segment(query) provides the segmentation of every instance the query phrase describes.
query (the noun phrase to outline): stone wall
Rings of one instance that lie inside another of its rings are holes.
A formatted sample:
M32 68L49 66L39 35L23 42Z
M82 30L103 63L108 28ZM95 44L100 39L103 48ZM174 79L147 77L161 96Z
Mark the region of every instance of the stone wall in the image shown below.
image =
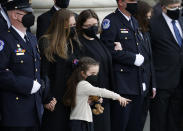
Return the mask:
M90 9L88 8L95 10L99 16L100 20L101 21L105 16L111 12L113 12L117 6L116 4L116 0L70 0L70 4L69 8L75 12L78 13L83 10L86 9ZM36 17L45 12L52 7L53 4L53 0L32 0L32 5L34 9L34 14L35 12ZM147 1L152 5L154 5L156 0L145 0L143 1ZM32 29L35 34L36 26L36 22L33 28L32 26Z

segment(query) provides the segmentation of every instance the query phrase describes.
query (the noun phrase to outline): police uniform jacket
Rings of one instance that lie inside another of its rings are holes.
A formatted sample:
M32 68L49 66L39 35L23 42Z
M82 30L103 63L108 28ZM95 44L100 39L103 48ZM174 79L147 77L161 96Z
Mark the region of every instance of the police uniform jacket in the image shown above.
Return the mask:
M137 22L134 17L130 17L133 23L133 28L131 24L117 8L116 11L112 13L105 17L102 24L102 28L103 30L101 35L101 39L109 50L111 52L113 61L113 68L114 74L115 86L114 90L120 94L137 95L141 92L142 89L141 84L142 86L143 76L143 71L142 67L138 67L134 65L135 60L136 58L136 54L142 53L141 41L141 37L139 33L138 23ZM121 51L115 51L114 48L114 42L120 42L122 46L123 50Z
M37 48L37 40L35 36L28 32L26 33L28 41L25 42L19 34L18 34L11 26L9 30L0 34L0 56L1 60L0 65L0 80L2 91L0 97L1 110L2 118L2 122L3 126L18 127L33 127L37 126L41 121L42 108L41 95L40 90L35 94L31 95L31 91L33 87L33 81L36 80L40 83L40 57Z

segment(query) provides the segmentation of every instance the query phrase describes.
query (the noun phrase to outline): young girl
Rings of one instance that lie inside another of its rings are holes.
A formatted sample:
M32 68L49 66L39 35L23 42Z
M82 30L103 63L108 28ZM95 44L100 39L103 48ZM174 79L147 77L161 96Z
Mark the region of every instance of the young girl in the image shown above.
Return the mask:
M89 83L97 84L97 75L99 71L99 63L97 62L93 59L89 57L84 57L82 58L81 58L77 66L67 83L67 88L66 92L64 96L64 104L71 107L70 122L71 131L93 131L93 123L92 112L90 106L88 102L89 96L98 96L106 98L110 98L114 100L118 100L120 104L124 107L127 105L130 100L122 97L118 94L108 90L96 87Z

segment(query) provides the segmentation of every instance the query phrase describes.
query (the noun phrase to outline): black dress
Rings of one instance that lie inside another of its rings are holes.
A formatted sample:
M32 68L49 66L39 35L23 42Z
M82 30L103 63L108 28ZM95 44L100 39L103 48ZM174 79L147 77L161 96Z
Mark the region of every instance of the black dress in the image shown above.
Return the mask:
M111 90L112 90L113 86L112 67L112 59L110 54L106 47L105 47L101 41L97 38L93 40L88 40L86 39L82 36L80 36L79 39L81 43L83 56L88 56L93 58L97 61L100 62L100 68L98 76L99 80L99 87L101 88L105 88ZM93 115L94 125L94 131L109 131L111 130L110 121L110 101L106 99L104 99L103 105L105 109L103 114L96 116L97 115Z
M41 48L42 60L42 64L41 70L42 68L41 74L43 77L47 75L50 81L50 90L47 95L47 103L49 103L49 100L53 97L55 97L57 100L57 104L56 104L54 112L48 111L50 110L45 109L43 116L43 120L41 130L44 131L69 131L69 124L70 108L66 108L63 104L63 103L62 99L66 89L66 83L68 79L72 72L72 60L75 58L77 58L77 55L79 47L77 44L78 43L73 43L73 45L74 53L71 53L71 45L70 47L68 43L68 59L64 59L58 56L55 56L55 62L49 62L43 54L44 49L48 43L48 41L46 42L45 40L41 40L39 44L40 50Z

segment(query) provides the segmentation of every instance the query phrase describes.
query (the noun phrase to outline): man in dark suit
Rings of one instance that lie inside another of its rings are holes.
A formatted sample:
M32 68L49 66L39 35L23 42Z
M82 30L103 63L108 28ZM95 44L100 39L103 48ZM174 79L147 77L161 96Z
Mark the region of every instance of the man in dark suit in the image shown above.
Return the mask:
M26 31L28 26L29 27L34 24L34 15L32 14L33 10L31 7L31 4L29 0L12 0L7 3L7 7L8 13L12 26L7 31L3 31L0 35L0 56L1 60L0 65L0 76L1 90L0 101L1 109L0 111L2 115L2 126L0 129L2 131L37 131L40 125L42 117L43 110L42 103L40 87L41 87L40 72L40 57L38 51L37 44L37 40L35 36L29 32Z
M161 1L163 0L159 0L159 1L153 8L153 16L155 16L161 14L162 10L161 5Z
M150 32L151 36L152 47L155 71L157 84L157 94L151 105L151 131L180 131L180 123L182 115L182 99L183 89L181 74L182 76L183 60L183 51L182 40L183 36L182 32L183 24L181 16L181 0L161 0L162 9L162 13L160 15L153 17L150 24L151 28Z
M132 100L131 104L128 104L126 108L122 108L117 102L113 103L112 108L111 120L112 124L112 130L117 131L140 131L141 109L142 95L146 89L146 86L144 82L143 73L144 75L142 64L143 66L144 58L142 52L142 44L141 46L142 39L136 19L132 16L136 13L137 5L137 0L117 0L118 8L116 11L106 16L102 23L102 28L103 30L101 35L101 39L104 43L111 53L113 61L113 66L115 85L113 90L123 96ZM115 46L114 42L120 42L122 46L123 50L115 50Z
M7 2L7 0L2 0L0 3L0 31L3 30L7 30L10 26L11 25L6 11L4 7Z
M50 10L44 13L38 17L37 22L37 30L36 34L38 41L39 39L47 30L51 22L52 17L56 11L57 11L62 8L67 8L69 5L70 0L53 0L55 4L54 5Z

